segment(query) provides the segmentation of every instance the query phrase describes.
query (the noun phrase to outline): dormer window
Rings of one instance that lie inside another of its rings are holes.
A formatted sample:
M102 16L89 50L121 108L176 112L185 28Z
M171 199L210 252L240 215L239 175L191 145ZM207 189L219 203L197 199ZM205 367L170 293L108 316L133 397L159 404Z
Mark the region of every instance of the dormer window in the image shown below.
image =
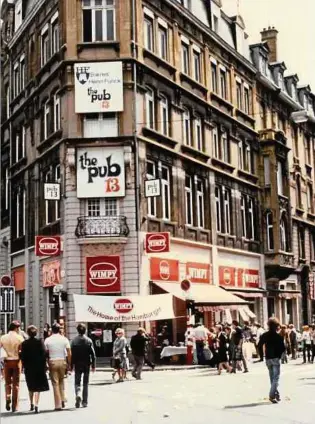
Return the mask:
M305 110L308 110L309 108L309 99L307 95L308 94L304 94L304 96L303 101Z
M283 75L280 71L278 74L278 86L282 89L280 90L284 90L284 82Z
M261 70L260 68L262 74L266 76L267 76L267 65L268 67L267 59L265 57L261 56L260 61L260 66Z
M292 84L291 87L291 95L292 99L296 101L298 100L297 95L297 89L295 84Z

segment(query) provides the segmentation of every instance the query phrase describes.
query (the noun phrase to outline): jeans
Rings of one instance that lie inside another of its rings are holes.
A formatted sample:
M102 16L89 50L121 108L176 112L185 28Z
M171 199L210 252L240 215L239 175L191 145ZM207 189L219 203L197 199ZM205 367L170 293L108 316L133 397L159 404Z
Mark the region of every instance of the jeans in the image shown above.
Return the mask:
M139 379L141 378L141 374L143 366L145 361L145 357L144 356L140 356L134 355L134 366L132 374L137 378Z
M199 365L203 365L205 364L204 349L204 342L202 341L196 341L196 347L198 363Z
M271 385L269 394L269 398L271 399L275 399L279 394L278 390L280 375L280 359L278 358L274 358L272 359L266 359L266 364L269 371L270 383Z
M81 397L81 386L82 374L83 376L83 392L82 403L86 405L87 405L88 401L88 386L89 382L90 366L88 365L76 365L75 368L75 393L76 397Z
M49 368L51 381L53 388L54 394L55 408L59 410L62 406L62 402L66 401L64 389L64 381L66 369L66 360L49 360Z
M6 400L11 400L11 394L12 396L12 409L15 410L18 408L18 402L19 388L21 369L21 362L18 360L4 360L4 370L5 386Z

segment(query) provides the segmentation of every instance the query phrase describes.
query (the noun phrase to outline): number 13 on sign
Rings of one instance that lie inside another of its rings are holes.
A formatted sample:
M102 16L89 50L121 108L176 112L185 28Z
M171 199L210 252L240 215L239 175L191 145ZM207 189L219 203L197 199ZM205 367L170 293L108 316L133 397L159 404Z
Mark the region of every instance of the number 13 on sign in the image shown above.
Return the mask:
M120 182L118 178L115 178L114 177L106 179L105 184L105 191L106 193L110 193L119 192L121 188L120 187Z

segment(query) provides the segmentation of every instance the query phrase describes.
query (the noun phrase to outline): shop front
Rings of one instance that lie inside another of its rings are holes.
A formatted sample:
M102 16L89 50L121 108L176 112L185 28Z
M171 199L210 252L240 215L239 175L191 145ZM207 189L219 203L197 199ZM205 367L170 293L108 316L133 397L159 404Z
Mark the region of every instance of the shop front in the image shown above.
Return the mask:
M242 255L220 250L218 252L218 270L219 286L239 297L245 300L249 303L249 307L245 310L242 308L231 310L232 319L236 319L241 322L254 320L263 324L267 319L264 304L264 299L266 299L267 292L264 286L261 271L261 260L260 256Z

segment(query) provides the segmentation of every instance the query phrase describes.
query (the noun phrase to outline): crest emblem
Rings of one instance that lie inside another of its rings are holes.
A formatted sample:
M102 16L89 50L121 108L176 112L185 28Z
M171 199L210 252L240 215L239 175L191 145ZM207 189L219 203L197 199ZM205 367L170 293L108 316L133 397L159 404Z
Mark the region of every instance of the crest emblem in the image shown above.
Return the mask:
M76 77L79 83L83 85L89 80L90 73L89 71L90 67L82 66L81 67L77 67L76 72Z

